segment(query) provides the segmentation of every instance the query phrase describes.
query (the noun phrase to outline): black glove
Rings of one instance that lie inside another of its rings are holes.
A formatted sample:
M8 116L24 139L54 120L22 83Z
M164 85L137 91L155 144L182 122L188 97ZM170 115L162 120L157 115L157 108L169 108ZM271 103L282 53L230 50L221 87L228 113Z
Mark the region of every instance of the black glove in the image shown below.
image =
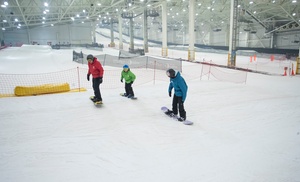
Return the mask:
M101 84L103 81L102 77L99 78L99 83Z
M169 94L170 98L172 96L172 92L170 90Z
M123 79L119 80L123 83Z
M87 79L89 82L90 78L90 74L87 74Z

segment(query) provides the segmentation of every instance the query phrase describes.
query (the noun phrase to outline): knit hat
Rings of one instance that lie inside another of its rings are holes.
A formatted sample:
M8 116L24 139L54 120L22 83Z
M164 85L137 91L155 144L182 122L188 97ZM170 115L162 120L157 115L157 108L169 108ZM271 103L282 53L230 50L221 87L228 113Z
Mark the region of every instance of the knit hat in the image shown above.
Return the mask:
M93 60L94 58L95 57L91 54L90 53L87 57L87 61L89 59Z
M126 64L122 67L124 68L128 68L130 67Z
M175 70L171 68L166 71L167 76L171 78L175 78Z

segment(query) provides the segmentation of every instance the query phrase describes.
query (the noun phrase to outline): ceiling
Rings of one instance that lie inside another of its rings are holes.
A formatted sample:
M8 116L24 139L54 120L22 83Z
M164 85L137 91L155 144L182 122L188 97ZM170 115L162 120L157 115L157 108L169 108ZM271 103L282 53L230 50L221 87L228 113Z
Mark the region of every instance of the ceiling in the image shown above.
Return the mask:
M5 0L1 0L0 15L0 31L7 31L19 29L24 29L42 26L54 26L58 24L79 23L94 21L98 23L104 22L112 18L117 22L117 18L120 13L126 17L130 16L134 17L135 26L142 26L143 18L143 13L146 7L150 17L148 19L149 23L161 24L161 4L163 0L6 0L7 3L4 4ZM300 0L238 0L239 25L243 27L245 31L254 30L258 27L265 27L267 33L298 30L300 26L300 8L299 6ZM218 30L227 25L229 25L230 9L231 0L195 0L195 29L209 29ZM167 4L168 16L167 20L169 28L179 28L188 25L189 0L167 0Z

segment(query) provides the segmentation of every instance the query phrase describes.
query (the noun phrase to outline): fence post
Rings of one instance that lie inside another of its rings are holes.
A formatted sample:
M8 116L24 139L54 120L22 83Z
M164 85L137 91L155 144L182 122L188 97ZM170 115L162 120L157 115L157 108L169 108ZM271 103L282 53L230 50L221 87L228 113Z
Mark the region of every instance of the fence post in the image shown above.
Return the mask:
M211 72L211 67L212 61L210 61L209 68L208 80L209 80Z
M77 71L78 79L78 90L80 93L80 80L79 67L77 67Z
M148 67L148 56L146 56L146 70Z
M105 54L104 57L103 66L105 66L106 56L108 54Z
M200 80L202 80L203 68L203 63L202 65L200 77Z
M154 76L153 74L154 78L152 79L154 79L153 84L155 85L156 71L156 59L154 62Z

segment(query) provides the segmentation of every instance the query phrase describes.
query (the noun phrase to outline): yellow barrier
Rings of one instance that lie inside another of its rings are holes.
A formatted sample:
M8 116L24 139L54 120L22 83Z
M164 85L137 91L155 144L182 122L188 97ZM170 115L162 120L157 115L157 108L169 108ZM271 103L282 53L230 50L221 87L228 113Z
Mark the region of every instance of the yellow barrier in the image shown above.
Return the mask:
M53 93L66 92L70 91L70 87L68 83L64 83L62 84L46 84L37 86L33 86L29 87L30 86L16 86L14 92L15 95L18 96L26 96L37 95Z
M296 61L297 59L296 64L296 74L300 74L300 57L297 57Z

